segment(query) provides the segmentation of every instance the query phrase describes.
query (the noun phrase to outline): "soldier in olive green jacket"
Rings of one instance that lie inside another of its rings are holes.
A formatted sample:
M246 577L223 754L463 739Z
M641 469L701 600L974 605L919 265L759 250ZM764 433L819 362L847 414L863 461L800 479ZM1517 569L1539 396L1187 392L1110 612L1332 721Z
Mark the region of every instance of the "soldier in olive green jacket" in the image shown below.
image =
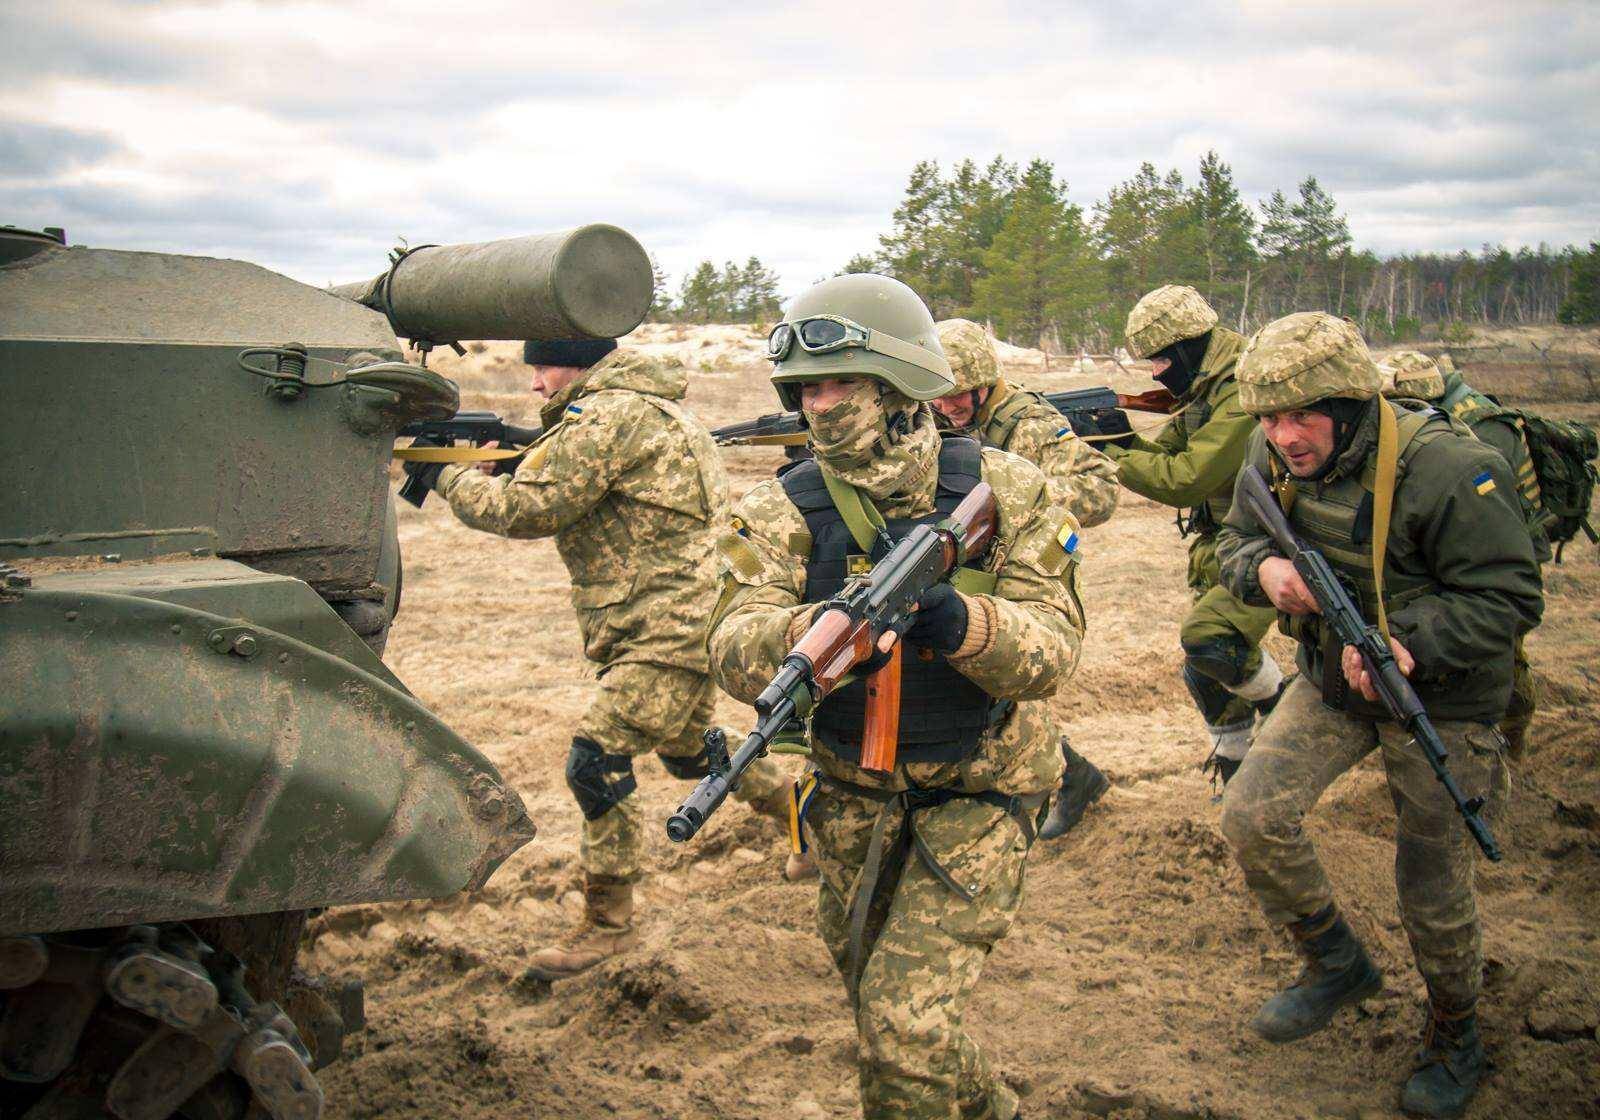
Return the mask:
M549 398L540 412L545 433L509 474L493 475L460 464L422 471L465 525L519 540L552 536L568 571L585 657L597 666L599 693L575 730L566 777L583 816L580 857L585 879L586 917L571 939L533 954L529 966L549 980L569 977L634 944L632 885L641 872L644 824L635 796L634 757L653 751L676 778L695 779L707 773L702 733L713 717L715 696L704 649L704 615L716 595L714 538L728 516L726 475L709 433L684 405L686 372L607 341L528 342L524 357L535 369L535 388ZM737 795L787 825L787 784L771 760L763 760Z
M1015 1120L1019 1102L963 1026L964 1011L992 945L1006 934L1021 904L1026 855L1043 803L1061 779L1062 763L1046 700L1067 680L1076 664L1083 623L1073 584L1078 545L1075 520L1031 462L960 437L940 438L925 402L948 392L952 381L930 316L915 292L886 277L850 275L823 282L794 301L768 346L785 407L803 411L815 457L756 487L736 508L732 531L721 541L723 587L709 635L713 672L733 696L752 703L824 600L889 546L871 526L873 508L891 539L945 516L981 480L993 488L999 514L997 540L961 570L961 587L941 583L924 596L905 635L897 764L887 776L859 768L866 688L860 681L832 693L813 711L809 728L816 786L804 819L820 870L819 929L845 980L859 1035L858 1072L865 1120Z
M1193 288L1168 285L1150 292L1135 305L1128 318L1125 344L1135 357L1152 359L1156 377L1178 400L1177 414L1152 441L1133 434L1102 444L1117 466L1120 484L1152 500L1190 512L1179 531L1193 538L1189 548L1188 582L1196 601L1180 627L1184 680L1207 725L1214 749L1208 762L1226 783L1248 750L1256 717L1269 711L1283 688L1283 673L1259 646L1273 620L1273 613L1242 603L1219 584L1215 536L1230 507L1234 482L1255 422L1239 408L1234 368L1245 339L1220 325L1216 313Z
M1395 656L1446 744L1454 777L1467 797L1485 797L1496 812L1508 787L1501 736L1495 727L1511 697L1514 644L1541 617L1542 586L1509 468L1500 456L1434 411L1408 411L1380 397L1381 376L1354 326L1327 313L1301 313L1269 324L1252 341L1239 361L1240 404L1261 419L1246 460L1271 480L1297 537L1320 552L1347 583L1367 620L1387 629ZM1378 993L1383 980L1339 913L1304 820L1331 782L1376 750L1380 753L1397 816L1395 865L1401 917L1429 994L1431 1013L1419 1062L1404 1090L1402 1108L1422 1116L1460 1116L1485 1066L1474 1013L1482 984L1481 936L1473 883L1477 849L1422 753L1379 704L1361 658L1322 625L1317 603L1288 559L1242 503L1234 502L1217 541L1223 581L1243 602L1279 610L1283 629L1299 641L1300 674L1262 725L1254 745L1225 792L1222 828L1267 919L1288 927L1306 963L1299 980L1261 1007L1251 1026L1272 1042L1300 1039L1325 1027L1340 1008ZM1384 492L1385 460L1394 472L1393 492ZM1374 547L1387 515L1388 533Z
M1085 529L1099 525L1111 518L1118 497L1117 470L1108 458L1075 434L1061 413L1038 394L1009 384L1001 378L994 340L982 326L967 319L950 319L936 324L956 384L951 392L931 402L939 429L972 436L989 446L1022 456L1040 468L1058 495ZM1065 734L1060 739L1066 773L1050 814L1038 832L1045 841L1065 835L1081 820L1086 810L1109 790L1109 781L1098 768L1071 747Z

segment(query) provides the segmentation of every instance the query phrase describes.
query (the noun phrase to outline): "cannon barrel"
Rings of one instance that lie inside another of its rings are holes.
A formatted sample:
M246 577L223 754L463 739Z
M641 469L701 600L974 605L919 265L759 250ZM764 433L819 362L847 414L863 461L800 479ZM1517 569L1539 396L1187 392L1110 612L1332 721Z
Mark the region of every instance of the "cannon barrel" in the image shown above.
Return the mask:
M647 253L632 235L613 225L592 224L565 231L478 243L421 247L403 256L392 269L368 281L335 286L329 291L388 315L397 337L439 343L472 340L616 338L641 323L653 296L653 273Z

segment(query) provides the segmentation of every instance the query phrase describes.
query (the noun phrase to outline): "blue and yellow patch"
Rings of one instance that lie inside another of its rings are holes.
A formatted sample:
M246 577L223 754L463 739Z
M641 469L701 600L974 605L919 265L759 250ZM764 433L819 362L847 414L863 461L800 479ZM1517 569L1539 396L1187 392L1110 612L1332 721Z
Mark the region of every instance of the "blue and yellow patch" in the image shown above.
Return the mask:
M1055 434L1055 437L1058 441L1066 439L1073 435L1073 429L1069 426L1060 428Z
M1079 538L1071 523L1064 523L1057 535L1057 541L1068 555L1074 554L1078 548Z
M1486 495L1495 490L1495 483L1490 470L1485 470L1473 479L1474 488L1479 495Z
M575 404L569 404L566 409L566 413L574 415L581 415L583 411L581 407Z

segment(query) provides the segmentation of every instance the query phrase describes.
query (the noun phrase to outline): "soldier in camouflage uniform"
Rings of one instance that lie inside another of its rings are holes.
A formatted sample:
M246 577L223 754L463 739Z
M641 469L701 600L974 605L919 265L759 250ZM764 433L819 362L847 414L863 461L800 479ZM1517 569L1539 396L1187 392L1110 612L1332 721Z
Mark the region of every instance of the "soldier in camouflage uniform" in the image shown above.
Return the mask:
M1468 427L1476 437L1499 451L1509 465L1516 480L1517 494L1539 564L1548 563L1553 553L1546 529L1549 517L1542 502L1537 474L1521 418L1466 383L1452 365L1447 375L1432 358L1417 351L1401 351L1391 356L1387 364L1393 373L1395 388L1392 397L1428 402ZM1519 758L1525 749L1528 731L1537 708L1537 686L1525 648L1526 637L1519 637L1516 647L1513 697L1499 728L1508 740L1511 758Z
M1508 787L1501 736L1495 727L1511 696L1514 639L1538 622L1543 605L1539 574L1506 461L1435 412L1402 409L1380 397L1380 373L1353 325L1325 313L1300 313L1271 323L1253 339L1239 361L1240 404L1261 420L1246 459L1274 483L1299 538L1320 551L1351 588L1367 618L1387 629L1400 669L1410 678L1449 752L1451 770L1467 797L1484 796L1497 810ZM1223 581L1243 602L1278 608L1283 629L1298 640L1300 673L1258 732L1254 745L1224 793L1222 828L1267 919L1287 927L1306 963L1298 981L1262 1006L1251 1026L1276 1043L1302 1038L1325 1027L1339 1008L1379 992L1382 979L1338 910L1303 820L1331 782L1375 750L1380 752L1397 815L1396 879L1402 920L1428 990L1431 1013L1416 1067L1403 1092L1402 1108L1422 1116L1460 1116L1485 1066L1474 1012L1481 987L1482 955L1474 887L1475 845L1420 749L1384 713L1360 658L1321 626L1315 599L1263 528L1236 500L1217 541ZM1397 479L1390 494L1383 481L1387 463ZM1375 548L1373 537L1387 521L1390 529Z
M715 696L704 649L704 612L716 596L714 537L728 517L728 483L709 433L682 403L688 382L684 371L609 342L529 342L524 358L535 368L535 387L549 398L540 411L545 433L510 474L493 477L463 465L416 464L465 525L520 540L552 536L569 572L585 657L597 666L599 693L575 730L566 776L583 817L580 853L587 910L572 938L533 954L530 967L548 980L570 977L635 944L632 885L640 875L644 824L634 791L633 758L654 751L670 774L690 781L707 772L701 733L713 718ZM738 795L787 826L787 784L769 759L742 784Z
M713 671L727 692L753 702L822 601L887 546L870 525L874 511L891 539L945 514L982 478L995 492L999 516L996 542L949 583L927 594L906 634L897 767L886 776L858 768L865 694L860 682L834 692L811 716L815 786L805 820L821 872L818 928L843 975L858 1027L860 1090L866 1119L1012 1120L1018 1113L1018 1096L998 1079L962 1023L965 1007L992 945L1007 933L1021 902L1026 855L1042 805L1063 773L1056 735L1045 703L1075 667L1083 623L1074 588L1077 524L1036 467L1025 460L958 436L941 440L925 402L946 393L951 383L930 315L912 290L889 278L852 274L818 284L794 302L768 348L783 404L803 411L815 457L756 487L735 509L734 531L720 541L723 586L709 637Z
M1100 525L1112 516L1119 492L1116 465L1074 433L1060 412L1040 395L1003 381L993 340L983 326L966 319L949 319L936 324L940 341L956 384L951 392L931 402L939 429L972 436L984 444L1022 456L1040 468L1056 492L1056 500L1066 505L1084 529ZM1059 739L1067 771L1050 814L1038 832L1041 839L1054 839L1066 834L1080 821L1085 811L1107 791L1110 783L1095 765L1074 751L1064 735Z
M1283 674L1259 646L1274 618L1271 611L1245 605L1219 584L1216 554L1217 533L1231 502L1233 485L1255 422L1240 409L1233 369L1246 340L1218 324L1218 315L1192 287L1167 285L1142 296L1128 316L1125 342L1131 355L1153 361L1154 375L1178 400L1177 413L1153 441L1130 433L1102 445L1117 465L1120 484L1152 500L1191 512L1179 531L1193 538L1189 548L1188 582L1196 601L1180 627L1184 680L1207 725L1213 749L1208 763L1226 784L1248 751L1256 718L1267 713L1283 689Z

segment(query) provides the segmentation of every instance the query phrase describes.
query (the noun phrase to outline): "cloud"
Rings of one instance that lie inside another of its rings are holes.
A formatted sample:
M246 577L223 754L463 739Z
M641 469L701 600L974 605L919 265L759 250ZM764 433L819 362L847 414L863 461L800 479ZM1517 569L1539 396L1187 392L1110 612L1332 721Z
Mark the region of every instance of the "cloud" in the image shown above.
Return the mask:
M1347 213L1358 245L1382 251L1475 249L1480 243L1587 242L1600 226L1593 189L1600 167L1600 10L1585 4L1477 1L1303 5L1105 0L1070 6L1016 0L939 6L826 2L771 10L748 4L558 6L494 2L449 6L405 0L121 4L96 0L0 11L0 33L29 47L0 80L0 201L10 222L66 225L74 241L245 256L317 283L372 274L394 240L482 240L603 219L632 229L677 279L697 261L763 257L793 291L877 243L915 161L1047 157L1085 209L1145 160L1192 175L1203 152L1218 150L1251 200L1315 174Z

